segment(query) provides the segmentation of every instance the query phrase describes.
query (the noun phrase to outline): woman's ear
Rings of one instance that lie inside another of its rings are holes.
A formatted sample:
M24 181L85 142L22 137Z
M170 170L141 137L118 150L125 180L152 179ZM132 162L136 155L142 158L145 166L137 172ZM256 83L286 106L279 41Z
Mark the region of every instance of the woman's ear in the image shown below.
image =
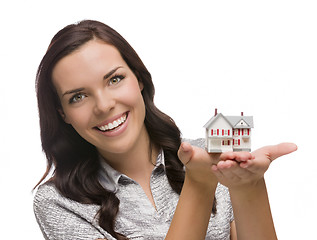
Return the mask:
M65 123L70 124L68 121L64 112L62 109L58 109L58 111L60 115L65 122Z
M139 81L138 80L140 90L142 91L144 87L143 82Z

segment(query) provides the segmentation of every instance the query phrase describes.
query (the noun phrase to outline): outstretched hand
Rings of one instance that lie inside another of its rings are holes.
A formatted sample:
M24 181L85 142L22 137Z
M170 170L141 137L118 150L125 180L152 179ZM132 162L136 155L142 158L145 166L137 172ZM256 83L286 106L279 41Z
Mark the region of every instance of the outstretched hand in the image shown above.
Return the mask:
M198 147L192 146L189 143L183 142L180 147L178 153L179 158L186 168L186 174L193 180L200 183L206 184L218 182L230 188L239 187L250 184L256 184L258 180L262 179L265 173L273 160L297 150L297 146L292 143L282 143L277 145L267 146L261 148L251 153L247 152L227 152L219 154L205 152L207 151Z
M181 161L184 165L186 169L186 175L192 180L198 183L209 185L207 184L216 184L218 181L213 173L212 174L211 166L218 163L220 154L215 154L211 155L207 153L204 149L197 147L193 146L187 142L183 142L180 147L178 151L178 156Z
M216 175L219 182L228 187L231 188L239 187L250 184L256 184L259 180L263 178L264 174L267 170L272 161L282 156L290 153L297 150L297 146L292 143L282 143L277 145L263 147L251 153L243 152L229 152L221 154L221 160L216 164L212 166L212 172ZM250 158L246 158L247 155Z

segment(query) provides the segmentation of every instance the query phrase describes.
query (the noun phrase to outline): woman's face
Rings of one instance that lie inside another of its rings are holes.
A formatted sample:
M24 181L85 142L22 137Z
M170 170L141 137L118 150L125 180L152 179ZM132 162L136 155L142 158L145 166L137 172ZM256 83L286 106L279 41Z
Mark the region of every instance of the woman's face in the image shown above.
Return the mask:
M145 106L141 93L143 86L137 79L126 63L122 58L118 50L113 46L98 40L93 40L88 42L80 48L71 54L61 59L54 68L52 75L54 84L61 102L62 108L60 111L66 123L71 124L76 131L85 139L96 147L101 154L105 157L109 157L115 154L129 153L137 142L147 136L147 134L144 123L145 113Z

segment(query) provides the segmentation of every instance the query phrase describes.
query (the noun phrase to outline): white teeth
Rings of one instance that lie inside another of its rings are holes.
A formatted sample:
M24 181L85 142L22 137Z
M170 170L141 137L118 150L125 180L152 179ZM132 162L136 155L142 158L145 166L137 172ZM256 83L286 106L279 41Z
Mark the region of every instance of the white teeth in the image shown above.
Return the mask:
M128 116L125 115L120 118L116 120L111 123L107 124L103 126L98 127L98 129L102 131L111 130L117 127L126 121L126 117Z

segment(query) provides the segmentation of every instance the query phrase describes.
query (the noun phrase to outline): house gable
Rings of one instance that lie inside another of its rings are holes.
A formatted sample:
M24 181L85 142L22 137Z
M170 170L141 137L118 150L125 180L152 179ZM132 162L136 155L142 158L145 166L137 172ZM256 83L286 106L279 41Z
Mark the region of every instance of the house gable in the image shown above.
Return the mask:
M234 129L237 128L253 128L253 117L251 116L228 116L226 117L231 124Z
M221 114L216 115L218 116L213 117L210 121L206 123L204 127L206 128L206 137L212 137L212 135L218 137L222 137L223 135L227 137L228 137L228 133L230 136L232 132L232 126L228 120Z
M250 128L250 126L242 119L233 127L236 128Z
M222 126L227 126L229 125L231 129L232 127L232 125L224 115L220 113L213 117L204 125L204 129L205 128L209 130L213 128L222 128Z

